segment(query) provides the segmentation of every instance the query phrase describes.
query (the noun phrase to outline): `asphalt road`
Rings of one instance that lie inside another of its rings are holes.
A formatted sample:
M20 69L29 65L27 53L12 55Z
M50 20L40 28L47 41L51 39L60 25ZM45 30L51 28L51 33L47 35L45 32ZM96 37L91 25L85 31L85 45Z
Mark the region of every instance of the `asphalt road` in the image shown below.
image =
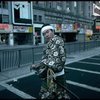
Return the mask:
M75 94L81 99L100 99L100 55L96 56L93 57L89 58L88 58L75 62L68 64L67 64L65 69L67 70L66 77L67 88ZM29 76L18 79L14 81L15 80L10 81L5 84L9 85L7 87L11 86L20 91L24 91L23 92L30 95L30 97L33 96L31 97L39 98L39 97L38 93L40 89L41 83L42 82L37 75L33 74L34 75L29 75ZM14 92L18 95L17 93L19 92ZM9 99L9 96L8 97ZM15 97L16 99L16 96ZM23 97L24 99L24 96Z
M99 56L95 56L90 58L85 59L69 64L67 64L66 68L67 72L68 72L66 76L67 76L67 80L66 81L68 85L68 88L73 92L81 99L100 99L100 55L97 55Z

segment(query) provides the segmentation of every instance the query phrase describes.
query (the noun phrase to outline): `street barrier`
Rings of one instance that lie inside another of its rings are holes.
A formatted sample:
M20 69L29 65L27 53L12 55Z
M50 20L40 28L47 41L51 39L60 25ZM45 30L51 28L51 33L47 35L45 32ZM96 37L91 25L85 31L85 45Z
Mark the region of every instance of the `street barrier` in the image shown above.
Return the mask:
M23 45L25 46L17 46L5 48L0 48L0 72L9 70L21 67L33 65L31 64L35 63L39 63L42 57L42 53L44 45L37 46L29 45L31 46L27 46ZM84 51L92 49L98 47L100 47L100 41L95 40L95 41L78 42L75 42L65 43L65 47L67 55L67 56L73 53L81 52Z

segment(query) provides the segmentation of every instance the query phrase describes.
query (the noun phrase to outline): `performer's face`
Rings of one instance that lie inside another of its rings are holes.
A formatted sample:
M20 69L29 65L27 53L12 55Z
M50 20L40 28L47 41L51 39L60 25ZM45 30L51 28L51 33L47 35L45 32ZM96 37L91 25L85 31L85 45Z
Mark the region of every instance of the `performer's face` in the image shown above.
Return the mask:
M53 36L54 35L53 31L49 29L50 30L46 30L43 34L44 38L45 36L46 42L50 41L50 40Z

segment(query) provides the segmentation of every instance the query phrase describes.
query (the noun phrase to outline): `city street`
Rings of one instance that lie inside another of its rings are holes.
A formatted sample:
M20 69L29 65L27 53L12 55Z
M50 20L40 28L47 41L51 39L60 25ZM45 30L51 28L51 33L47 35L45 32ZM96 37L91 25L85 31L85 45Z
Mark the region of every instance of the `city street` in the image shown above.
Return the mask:
M38 75L36 75L35 70L30 71L30 67L34 64L40 64L42 59L44 64L46 60L48 64L47 66L53 66L55 71L57 69L59 70L63 68L62 64L66 59L65 66L65 77L66 85L65 87L68 94L71 99L100 99L100 1L71 1L73 2L67 1L48 1L50 2L45 1L41 2L42 1L24 1L26 2L18 1L0 1L0 99L8 98L9 99L16 98L21 99L19 98L26 99L40 99L39 94L40 89L42 81ZM60 73L60 76L63 72L63 69Z
M89 50L89 51L78 54L76 54L77 60L75 60L75 55L70 55L67 60L69 61L70 59L70 63L67 62L66 65L65 69L66 71L66 78L67 88L72 92L78 97L81 99L99 99L100 97L100 64L100 58L99 47L96 53L94 48L94 50ZM6 80L1 82L0 85L0 98L39 98L39 97L38 93L41 85L41 81L37 75L35 75L34 71L32 72L30 72L25 75L21 75L21 76ZM75 98L74 97L69 94L71 98ZM78 58L79 56L80 54L80 59ZM93 52L95 52L95 53L93 55ZM88 55L87 56L87 57L84 56ZM83 55L83 59L82 57ZM73 58L73 62L72 60ZM4 95L6 96L3 96Z

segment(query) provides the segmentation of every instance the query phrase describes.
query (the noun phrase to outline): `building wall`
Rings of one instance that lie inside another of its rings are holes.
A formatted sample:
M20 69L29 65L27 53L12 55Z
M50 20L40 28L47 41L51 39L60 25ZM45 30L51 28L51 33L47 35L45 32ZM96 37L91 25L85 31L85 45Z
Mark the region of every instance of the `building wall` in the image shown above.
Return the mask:
M61 2L63 1L46 1L42 2L44 1L40 2L42 1L35 2L37 1L33 1L33 8L34 10L33 15L37 13L38 12L37 16L39 14L41 14L42 18L42 22L48 24L62 24L71 23L71 24L75 23L79 23L80 25L84 30L90 28L88 29L92 29L93 22L92 17L92 2L90 1L65 1ZM42 23L38 21L36 22L34 19L34 23Z
M60 1L32 1L33 3L33 24L41 24L41 25L45 23L50 24L63 24L70 23L72 24L76 22L77 23L82 24L82 27L85 28L91 28L93 23L92 19L91 15L92 17L92 1L62 1L64 2ZM11 19L8 18L9 16L7 4L8 1L5 1L3 6L0 1L0 5L0 15L1 13L0 18L3 18L1 17L5 18L3 16L5 16L6 20L6 22L2 22L4 21L0 19L1 21L0 23L9 23L9 20ZM40 39L42 39L41 37Z
M41 5L41 1L38 1L37 5L36 3L34 3L35 2L37 1L33 1L33 2L33 6L36 6L32 8L35 9L34 12L35 15L38 11L38 14L42 14L40 15L44 17L42 18L44 23L48 23L49 21L49 23L53 21L57 23L57 22L60 23L65 22L63 21L62 20L64 15L66 15L65 17L67 18L66 16L69 15L71 19L71 16L77 17L76 15L78 15L78 17L84 17L83 18L83 22L85 18L86 19L90 20L89 19L91 20L89 21L93 20L91 18L90 12L91 8L92 7L90 2L88 1L89 2L85 1L75 1L71 2L69 1L60 2L56 1L55 3L55 1L51 1L50 3L50 1L46 1L42 2L42 3ZM74 8L75 4L74 2L76 2L76 8L75 6Z

